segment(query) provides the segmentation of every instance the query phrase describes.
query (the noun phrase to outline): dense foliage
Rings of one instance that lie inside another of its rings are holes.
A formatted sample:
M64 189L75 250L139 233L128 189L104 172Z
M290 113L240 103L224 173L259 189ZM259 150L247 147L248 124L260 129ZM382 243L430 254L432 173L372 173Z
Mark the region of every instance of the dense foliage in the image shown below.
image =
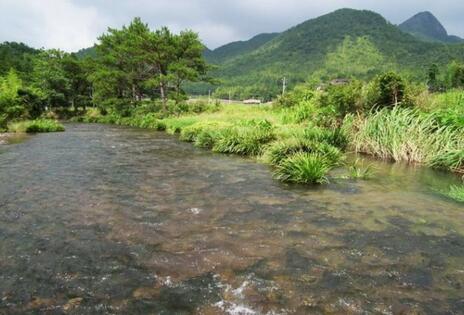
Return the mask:
M442 68L453 60L464 62L464 46L460 44L444 44L424 41L402 31L396 26L389 23L381 16L373 12L348 9L342 9L321 17L307 21L284 32L253 50L225 59L213 74L222 81L216 91L217 98L228 98L229 94L235 99L244 99L252 97L268 100L276 97L282 90L282 80L285 76L291 89L310 77L326 80L341 78L352 78L368 80L388 70L399 72L404 76L419 81L426 80L426 70L433 62ZM211 86L194 86L189 91L206 94Z
M11 132L42 133L47 132L60 132L65 130L64 126L60 123L54 120L50 119L39 119L35 120L29 120L11 123L8 127L8 130Z
M28 46L22 43L9 42L0 43L0 76L6 75L11 69L15 69L16 72L22 75L24 74L23 78L27 78L27 74L32 73L34 55L36 55L39 51Z
M251 52L256 49L260 47L274 38L280 34L277 33L264 33L255 36L247 41L239 41L230 43L217 48L213 50L206 50L204 54L207 61L215 64L225 62L223 61L229 60L244 54Z
M270 100L280 93L282 77L290 73L293 79L300 72L303 83L294 85L271 105L259 106L222 105L218 102L187 100L186 83L202 83L206 89L213 82L208 76L209 67L204 58L204 47L196 34L190 31L173 34L166 27L152 32L138 17L120 29L110 29L99 38L100 43L90 50L77 55L55 50L32 50L6 43L7 51L17 51L9 70L0 75L0 128L26 132L59 131L63 127L54 121L38 118L70 112L84 115L73 118L78 121L122 124L179 133L181 139L216 152L256 157L272 167L275 177L285 182L321 184L334 179L369 178L372 170L349 162L344 154L348 150L371 155L384 159L422 164L464 174L464 65L461 61L464 53L459 45L440 45L419 41L386 22L382 17L369 11L340 10L332 14L306 22L281 34L258 40L256 49L230 59L215 73L220 76L227 73L228 82L223 82L215 92L217 97L230 98L258 97ZM335 170L344 169L345 175L334 175ZM254 45L248 43L237 50L245 50ZM456 196L461 192L457 187L451 195ZM32 120L19 123L14 120Z
M208 81L207 74L208 66L203 57L203 46L195 32L185 30L179 34L172 34L166 27L153 32L137 17L130 25L121 29L110 29L99 38L100 42L95 48L72 55L59 50L35 50L23 44L5 43L0 45L0 129L5 129L10 120L33 119L52 111L67 116L69 111L86 110L88 106L98 107L105 111L115 111L122 115L128 115L133 111L161 111L172 114L183 110L183 103L187 98L183 88L186 82Z
M127 106L135 107L141 100L158 98L162 99L163 109L167 111L167 101L171 98L177 102L187 99L182 87L184 83L188 81L193 82L206 80L207 65L202 56L203 48L197 34L190 31L185 31L177 35L170 32L166 27L153 32L140 19L135 18L130 25L119 30L115 29L109 29L107 34L100 36L100 44L96 47L97 56L91 79L94 85L94 101L99 104L116 106L117 110L128 110Z

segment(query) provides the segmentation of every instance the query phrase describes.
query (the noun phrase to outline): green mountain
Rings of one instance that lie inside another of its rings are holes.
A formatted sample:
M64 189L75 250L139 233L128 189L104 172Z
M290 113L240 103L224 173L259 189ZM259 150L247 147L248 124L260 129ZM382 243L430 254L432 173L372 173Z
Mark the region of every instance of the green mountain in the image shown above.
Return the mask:
M35 49L30 47L23 43L11 42L4 42L0 44L0 75L4 75L6 73L11 69L14 69L21 74L30 72L32 68L32 56L38 53L39 51Z
M218 63L222 63L229 60L241 55L248 53L255 50L276 37L279 33L264 33L255 36L247 41L239 41L230 43L222 46L213 50L209 50L205 51L205 57L209 62L217 64Z
M229 60L255 50L264 44L276 37L279 33L264 33L255 36L247 41L238 41L227 44L212 50L205 46L204 55L207 61L213 64L218 64L223 63ZM80 50L75 53L79 58L92 57L96 57L96 51L95 46L93 47L85 48Z
M453 59L464 60L464 45L448 45L441 43L422 41L411 35L402 31L375 12L349 9L342 9L305 22L293 27L253 50L225 60L213 74L223 80L217 91L218 96L224 97L231 92L241 98L252 96L267 98L277 95L281 89L282 78L285 76L290 85L303 81L313 74L328 79L341 76L348 77L369 78L379 72L391 69L403 72L412 77L421 78L426 74L425 70L432 62L442 66Z
M94 46L92 47L85 48L78 50L80 51L75 52L75 55L78 57L76 58L82 59L88 57L92 57L90 58L96 57L96 47Z
M417 37L424 40L431 41L441 42L446 43L451 43L464 42L464 40L456 36L448 35L447 31L437 18L430 12L426 11L427 12L422 12L415 15L406 21L399 25L400 29Z

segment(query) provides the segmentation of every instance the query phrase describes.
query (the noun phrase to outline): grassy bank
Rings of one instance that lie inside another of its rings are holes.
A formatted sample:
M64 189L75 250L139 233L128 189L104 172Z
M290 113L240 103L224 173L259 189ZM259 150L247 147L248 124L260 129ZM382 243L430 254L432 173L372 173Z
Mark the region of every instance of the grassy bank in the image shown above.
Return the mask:
M30 120L17 122L13 122L8 125L8 131L18 133L37 133L56 132L60 132L65 130L64 126L60 123L54 120L48 119L38 119L36 120Z
M464 203L464 185L460 186L459 186L453 185L455 186L451 186L449 192L445 193L446 196L458 202Z
M416 110L395 108L391 110L381 110L365 117L347 117L346 124L351 136L350 143L355 151L375 156L382 159L396 161L405 161L409 163L419 163L432 167L460 173L464 172L464 130L447 125L442 125L438 123L434 114L422 113Z
M336 167L343 166L344 156L343 151L346 141L340 130L331 130L318 127L307 121L300 121L289 119L287 111L274 108L270 105L263 105L255 106L236 104L231 104L197 114L193 113L175 117L158 118L156 114L128 117L119 117L115 115L102 116L93 110L79 121L110 123L148 128L165 131L171 134L179 134L179 140L190 142L195 146L205 148L220 153L235 154L255 158L272 166L276 178L283 181L299 183L326 183L330 177L330 171Z
M201 106L191 104L179 111L169 113L153 112L149 113L138 111L124 118L113 111L103 115L97 110L91 110L77 121L109 123L156 129L179 135L180 140L190 142L195 146L209 149L215 152L248 156L270 165L276 179L286 182L320 184L332 180L333 169L343 169L346 175L338 175L337 178L347 178L364 179L372 177L372 168L346 162L346 153L351 152L371 155L384 160L409 162L458 173L464 173L464 129L454 117L462 111L461 92L453 91L448 94L428 94L424 102L418 94L404 95L403 104L379 106L378 99L365 91L366 87L355 82L352 86L335 86L323 91L305 89L297 90L273 105L244 105L240 104ZM447 101L458 102L446 107Z

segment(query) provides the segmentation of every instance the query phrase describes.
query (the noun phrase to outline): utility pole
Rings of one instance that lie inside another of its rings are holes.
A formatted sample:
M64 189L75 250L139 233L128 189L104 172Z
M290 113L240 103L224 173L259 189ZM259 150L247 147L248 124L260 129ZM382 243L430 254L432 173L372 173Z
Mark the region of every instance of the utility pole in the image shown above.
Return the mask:
M232 92L230 90L229 92L229 105L231 102L231 96Z
M285 76L282 80L282 95L283 95L285 94L287 82L286 78Z
M209 90L208 93L208 104L211 103L211 90Z

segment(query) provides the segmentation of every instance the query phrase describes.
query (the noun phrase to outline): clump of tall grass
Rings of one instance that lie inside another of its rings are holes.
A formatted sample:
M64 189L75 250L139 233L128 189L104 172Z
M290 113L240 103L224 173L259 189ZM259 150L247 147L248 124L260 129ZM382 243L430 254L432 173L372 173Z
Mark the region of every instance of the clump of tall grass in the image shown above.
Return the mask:
M217 130L229 125L227 125L221 122L215 121L201 121L186 127L182 130L180 136L180 140L188 142L195 142L200 133L210 130Z
M365 117L347 117L346 122L349 126L344 128L350 130L351 143L355 151L372 155L382 159L397 161L405 161L411 163L418 163L454 171L464 171L463 157L464 143L464 131L450 126L442 126L434 119L433 115L421 113L414 110L397 107L391 110L387 109L372 113Z
M263 161L274 166L274 177L283 181L307 184L320 184L328 182L327 176L329 171L336 166L339 165L343 158L342 152L337 148L327 142L328 138L326 133L322 131L311 131L307 130L298 135L271 143L267 147L262 156Z
M54 132L58 132L65 131L64 126L60 123L54 120L48 119L39 119L35 120L17 122L14 122L8 125L8 129L10 132L23 133L23 132L30 133L39 133Z
M374 170L373 165L369 164L365 167L364 164L358 160L355 161L355 162L350 165L349 165L348 169L349 175L348 177L352 179L369 179L373 177L374 175Z
M453 186L451 186L449 192L445 193L445 195L454 200L460 202L464 203L464 185L459 186L455 185Z
M264 145L275 139L275 137L272 126L267 120L252 120L250 121L240 121L231 127L220 130L217 134L214 142L213 149L214 152L227 153L232 153L242 155L249 155L253 156L261 154L264 148Z
M215 140L219 138L221 131L232 126L231 124L217 121L207 121L203 122L199 122L186 127L182 130L180 136L180 140L190 142L194 142L195 146L207 148L211 148L214 144Z
M275 166L279 165L284 160L288 157L297 153L314 153L324 157L330 164L334 166L338 164L342 158L342 154L339 149L325 142L319 142L303 138L298 138L290 138L285 140L277 141L267 147L262 157L265 162Z
M216 141L220 136L221 132L220 129L205 129L207 130L202 130L195 139L194 144L196 147L207 148L212 148L214 145Z
M276 168L273 176L280 181L307 184L323 184L328 182L327 174L330 170L330 166L325 157L319 154L315 153L298 152L284 159Z
M303 137L310 140L327 143L343 150L347 147L348 143L348 139L344 131L340 128L327 129L323 128L314 127L305 129L303 133Z
M452 90L442 93L427 94L424 101L419 103L419 106L424 110L431 113L440 125L453 126L457 128L464 128L464 90Z
M461 149L449 149L445 150L440 154L433 157L428 164L429 166L440 169L444 169L451 170L456 172L463 173L464 171L464 147L461 147Z

